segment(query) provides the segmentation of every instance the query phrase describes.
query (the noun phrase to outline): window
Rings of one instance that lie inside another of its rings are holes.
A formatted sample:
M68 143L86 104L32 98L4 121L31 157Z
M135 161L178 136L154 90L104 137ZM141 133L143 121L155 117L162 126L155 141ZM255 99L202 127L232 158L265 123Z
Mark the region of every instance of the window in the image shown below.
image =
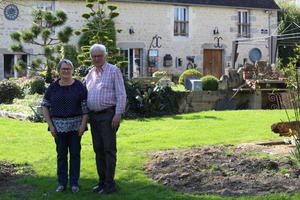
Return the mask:
M249 12L247 11L239 11L238 14L238 36L240 37L244 37L249 38L250 36L250 23Z
M37 3L37 8L42 10L51 12L55 10L54 5L54 1L42 1ZM43 21L42 24L43 28L44 27L46 26L46 22ZM54 33L55 33L55 28L51 28L51 32Z
M174 13L174 35L177 36L188 36L188 27L189 23L188 18L188 9L186 8L175 8Z
M37 4L37 8L42 10L53 11L54 11L54 2L48 1L44 1L46 2L38 2Z

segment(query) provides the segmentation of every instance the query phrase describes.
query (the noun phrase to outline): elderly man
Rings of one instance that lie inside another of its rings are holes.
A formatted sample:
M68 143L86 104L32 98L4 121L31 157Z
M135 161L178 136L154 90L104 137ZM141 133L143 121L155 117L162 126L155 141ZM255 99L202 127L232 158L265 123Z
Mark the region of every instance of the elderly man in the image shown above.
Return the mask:
M106 61L107 53L105 45L95 44L90 49L90 55L94 66L87 75L85 79L85 82L88 92L87 104L90 111L90 120L94 151L96 155L96 164L99 177L99 182L93 189L94 192L98 192L100 194L109 194L116 191L116 187L114 179L116 164L116 133L120 124L122 113L124 112L126 103L126 94L122 74L120 70L116 66L111 64Z

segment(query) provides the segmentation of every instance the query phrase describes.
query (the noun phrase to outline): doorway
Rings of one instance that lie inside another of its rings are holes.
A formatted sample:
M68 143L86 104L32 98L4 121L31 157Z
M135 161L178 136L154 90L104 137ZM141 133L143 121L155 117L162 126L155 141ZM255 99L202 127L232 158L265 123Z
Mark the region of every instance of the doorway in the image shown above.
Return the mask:
M138 77L142 75L143 71L142 72L143 60L143 49L139 48L130 48L126 49L122 49L120 54L124 55L126 61L128 61L128 65L127 68L123 69L123 74L127 76L129 79Z
M222 60L223 50L221 49L204 49L203 69L203 74L206 75L212 75L218 78L219 79L222 75L222 67L223 63Z
M17 78L18 76L18 72L14 67L14 65L18 60L22 60L25 63L27 63L28 56L26 55L20 55L8 54L4 54L4 77L5 79L14 78L12 77ZM20 75L26 75L26 72L23 73L25 74L19 74Z

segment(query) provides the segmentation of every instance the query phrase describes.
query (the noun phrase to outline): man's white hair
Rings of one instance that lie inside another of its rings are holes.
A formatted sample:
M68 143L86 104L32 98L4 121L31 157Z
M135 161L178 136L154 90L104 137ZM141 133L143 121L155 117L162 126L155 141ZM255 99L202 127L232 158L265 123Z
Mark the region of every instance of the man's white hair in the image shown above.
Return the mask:
M99 50L97 51L101 51L105 53L106 56L107 54L106 47L104 45L100 44L95 44L91 46L89 52L90 52L90 56L91 56L93 52Z

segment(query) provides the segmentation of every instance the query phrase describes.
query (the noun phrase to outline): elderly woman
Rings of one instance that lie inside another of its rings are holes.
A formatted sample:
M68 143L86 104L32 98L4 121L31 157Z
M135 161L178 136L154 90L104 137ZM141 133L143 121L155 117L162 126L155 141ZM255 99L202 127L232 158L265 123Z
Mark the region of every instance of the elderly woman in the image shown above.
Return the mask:
M57 71L59 72L60 78L49 86L42 102L44 116L48 124L50 132L55 139L57 155L57 166L58 186L55 192L61 192L65 190L68 182L68 150L70 153L70 163L69 177L71 189L74 193L79 192L78 180L80 175L80 165L81 137L86 129L87 125L88 110L87 107L87 91L84 85L78 80L72 78L73 70L73 66L72 62L64 58L57 66Z

